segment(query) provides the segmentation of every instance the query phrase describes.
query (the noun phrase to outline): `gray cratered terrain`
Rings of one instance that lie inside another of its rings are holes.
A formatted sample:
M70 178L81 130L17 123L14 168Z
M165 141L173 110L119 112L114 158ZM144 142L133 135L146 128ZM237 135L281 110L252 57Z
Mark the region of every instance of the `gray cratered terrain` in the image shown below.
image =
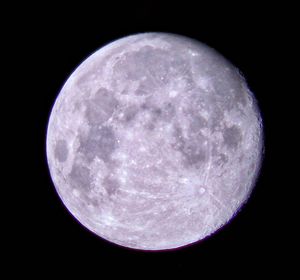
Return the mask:
M108 44L87 58L68 79L57 98L49 120L47 138L47 154L50 172L58 194L67 208L80 223L99 236L114 243L127 247L146 250L160 250L180 247L205 238L227 223L247 200L255 184L260 166L263 142L261 117L254 97L249 90L245 81L237 69L216 51L197 41L173 34L155 33L146 33L126 37Z

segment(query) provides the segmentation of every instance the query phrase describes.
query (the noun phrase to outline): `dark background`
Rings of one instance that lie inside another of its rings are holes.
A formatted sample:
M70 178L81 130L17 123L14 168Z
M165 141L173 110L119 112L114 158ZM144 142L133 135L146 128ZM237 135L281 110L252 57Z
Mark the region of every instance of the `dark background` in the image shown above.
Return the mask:
M201 276L223 275L233 276L239 272L243 275L276 275L280 272L288 273L292 265L288 252L285 212L285 190L289 183L286 177L280 176L284 163L283 144L278 132L278 127L288 131L288 125L282 117L289 110L282 101L282 93L286 93L286 88L280 82L285 71L283 50L289 42L289 32L292 25L293 17L289 9L273 4L265 7L242 1L239 5L227 6L212 2L212 7L205 7L202 2L181 2L169 4L152 4L148 2L141 2L137 5L115 3L115 7L99 5L83 6L72 3L69 7L45 5L19 6L13 17L7 21L17 60L19 81L15 86L23 88L17 92L22 122L18 125L19 139L22 134L25 154L18 164L24 175L14 179L19 187L18 197L21 201L21 218L19 213L11 254L12 263L22 264L22 271L34 272L41 267L48 273L63 270L70 272L78 271L94 272L99 276L108 269L112 272L129 270L133 273L139 271L144 278L151 271L159 275L162 271L180 273L194 272ZM46 161L45 146L47 124L51 109L58 93L66 80L79 63L100 47L123 36L146 31L158 31L182 34L199 40L216 49L238 67L247 79L249 86L256 96L263 116L265 137L265 157L257 185L249 201L240 213L223 229L209 238L191 246L175 250L159 252L145 252L128 249L114 245L99 238L84 228L69 214L56 193L50 177Z

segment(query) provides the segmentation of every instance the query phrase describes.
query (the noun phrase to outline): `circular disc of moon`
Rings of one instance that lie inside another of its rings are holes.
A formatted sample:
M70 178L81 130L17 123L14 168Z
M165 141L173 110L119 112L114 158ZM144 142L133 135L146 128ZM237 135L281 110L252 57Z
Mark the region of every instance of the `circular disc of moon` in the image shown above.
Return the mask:
M199 42L179 35L162 33L144 33L126 37L115 41L98 50L80 64L67 80L57 98L49 119L47 135L47 158L52 180L63 203L73 216L88 229L108 241L126 247L144 250L161 250L181 247L203 239L212 234L228 222L248 199L254 186L261 164L263 144L263 132L261 116L254 96L250 91L245 80L231 63L211 48Z

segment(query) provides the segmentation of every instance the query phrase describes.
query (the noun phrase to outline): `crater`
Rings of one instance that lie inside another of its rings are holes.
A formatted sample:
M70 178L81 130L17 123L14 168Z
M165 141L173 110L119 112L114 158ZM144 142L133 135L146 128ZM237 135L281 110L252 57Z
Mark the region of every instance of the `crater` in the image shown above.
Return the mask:
M89 100L86 101L86 109L85 114L89 124L94 125L100 125L109 119L118 105L118 102L114 97L112 92L104 88L100 88L95 94L95 96Z
M67 160L68 154L68 149L66 141L62 140L58 140L55 145L54 151L54 155L56 159L60 162L65 162Z
M96 126L92 126L87 136L88 137L81 137L79 151L82 152L87 159L89 161L93 160L96 156L106 162L110 160L111 155L117 147L117 143L115 135L112 128L108 126L104 126L100 127Z

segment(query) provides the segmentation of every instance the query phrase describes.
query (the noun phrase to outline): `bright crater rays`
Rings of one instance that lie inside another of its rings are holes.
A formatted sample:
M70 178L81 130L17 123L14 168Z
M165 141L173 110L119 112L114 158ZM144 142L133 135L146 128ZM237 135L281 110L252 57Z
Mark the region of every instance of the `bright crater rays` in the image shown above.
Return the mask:
M180 247L200 240L210 235L229 221L248 198L255 184L260 167L263 142L261 117L254 96L249 90L245 81L234 66L214 50L201 43L188 38L172 34L156 33L144 33L123 38L107 45L96 52L83 62L68 79L57 98L49 120L47 138L47 154L50 173L57 191L65 206L80 223L99 236L114 243L127 247L146 250L160 250Z

